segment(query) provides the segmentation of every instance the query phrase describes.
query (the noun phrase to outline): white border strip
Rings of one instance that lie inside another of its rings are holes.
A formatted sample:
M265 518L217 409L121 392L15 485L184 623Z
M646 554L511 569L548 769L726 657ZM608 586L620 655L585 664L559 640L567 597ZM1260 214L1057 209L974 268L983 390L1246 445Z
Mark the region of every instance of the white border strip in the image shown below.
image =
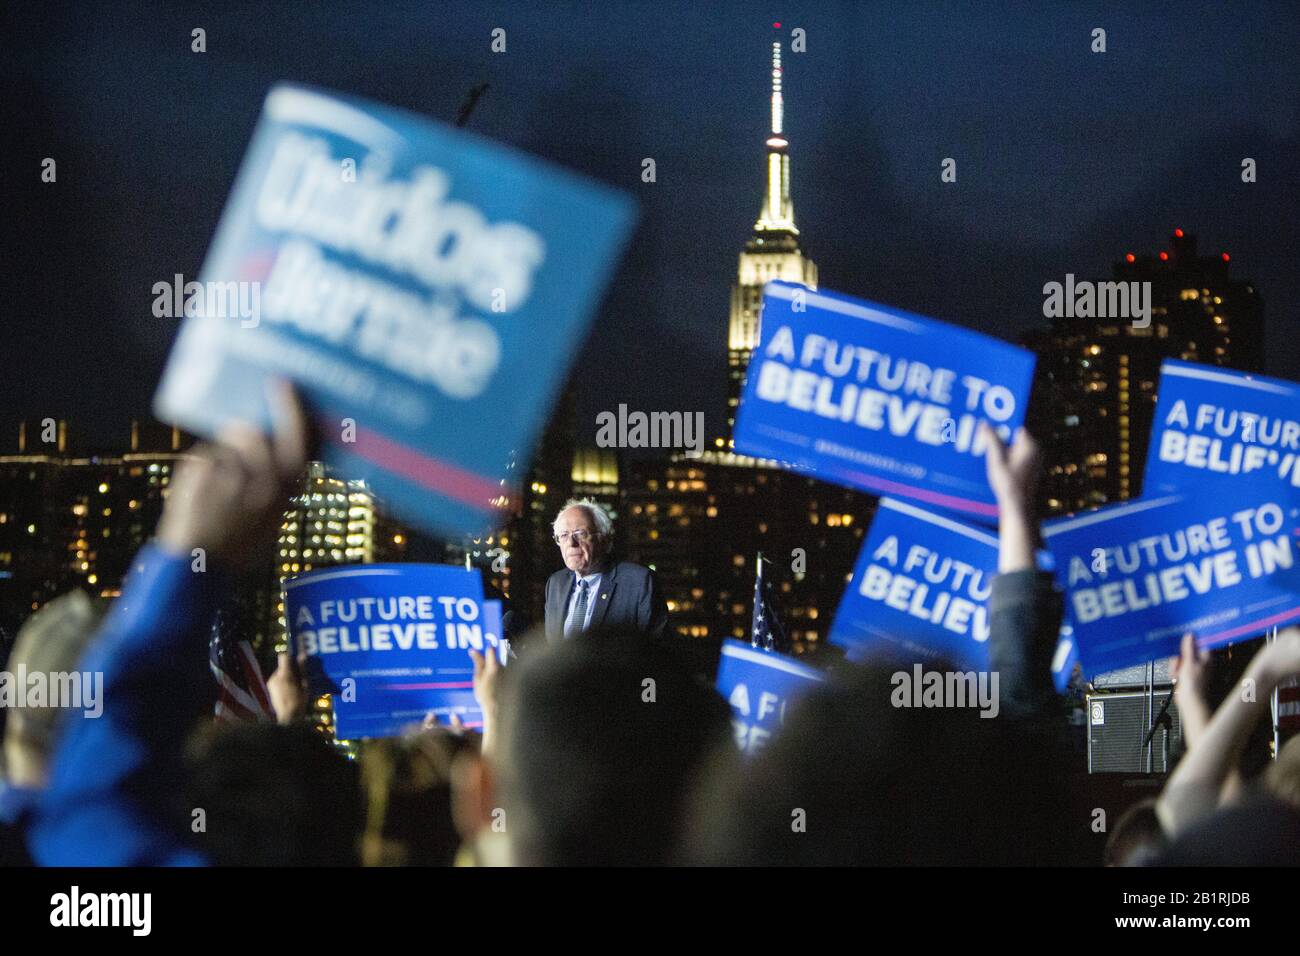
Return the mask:
M996 549L999 543L996 536L991 535L912 505L890 497L881 497L878 503L880 507L900 512L985 544Z
M297 577L284 582L285 590L305 584L311 584L331 580L355 577L401 576L403 572L396 569L373 569L359 568L322 574L309 578ZM306 572L310 574L314 572Z
M1231 375L1220 372L1169 365L1162 367L1162 374L1179 377L1196 379L1283 395L1296 395L1297 388L1276 385L1237 375Z
M1069 531L1133 514L1182 500L1183 496L1176 495L1144 501L1140 500L1125 506L1104 509L1069 520L1064 520L1049 527L1044 525L1042 531L1044 538L1049 538L1056 534Z
M364 145L373 150L388 151L404 144L405 138L382 122L346 103L304 90L288 87L277 87L268 95L264 108L265 115L278 122L298 124L323 130Z
M925 331L924 327L915 322L893 316L872 308L831 298L809 289L803 288L807 303L822 309L862 319L915 334L920 334ZM795 290L786 286L769 283L764 290L765 295L788 301L792 300Z
M825 682L825 675L810 668L785 659L771 652L724 644L722 651L724 656L754 663L801 677Z
M1068 638L1060 638L1054 654L1050 670L1052 674L1059 674L1069 659L1070 655L1074 650L1074 644L1072 639Z

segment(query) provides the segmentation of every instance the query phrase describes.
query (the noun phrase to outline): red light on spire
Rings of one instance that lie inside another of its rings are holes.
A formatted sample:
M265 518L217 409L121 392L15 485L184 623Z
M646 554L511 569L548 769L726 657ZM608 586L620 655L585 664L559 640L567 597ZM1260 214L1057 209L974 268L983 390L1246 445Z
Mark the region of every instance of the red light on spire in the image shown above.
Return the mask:
M1176 228L1174 233L1177 238L1183 238L1184 234L1183 230L1180 228Z
M1161 251L1159 254L1159 258L1163 261L1167 261L1169 257L1167 251Z
M774 22L773 24L773 28L779 29L781 27L781 23L779 22Z
M1135 255L1132 253L1128 253L1125 257L1126 261L1130 263L1135 263Z
M1226 251L1221 254L1224 262L1230 261L1230 256Z

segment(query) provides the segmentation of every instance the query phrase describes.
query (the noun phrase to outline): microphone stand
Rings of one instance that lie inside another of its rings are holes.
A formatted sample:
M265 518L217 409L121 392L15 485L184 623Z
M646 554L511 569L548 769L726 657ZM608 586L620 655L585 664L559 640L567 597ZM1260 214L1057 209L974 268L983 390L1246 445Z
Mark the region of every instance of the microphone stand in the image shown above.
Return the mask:
M1143 748L1149 748L1158 727L1165 726L1166 733L1163 743L1164 765L1164 772L1168 771L1169 738L1173 732L1172 719L1169 714L1169 710L1174 700L1172 688L1159 714L1155 717L1143 743ZM1149 761L1148 762L1148 772L1153 772Z

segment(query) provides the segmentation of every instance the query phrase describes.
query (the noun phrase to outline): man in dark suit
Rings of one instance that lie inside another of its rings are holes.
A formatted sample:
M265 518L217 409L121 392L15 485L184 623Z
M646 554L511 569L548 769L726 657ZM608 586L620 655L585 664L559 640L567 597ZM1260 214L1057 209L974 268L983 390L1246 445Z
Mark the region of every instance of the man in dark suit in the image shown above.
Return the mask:
M561 551L566 567L552 575L547 582L545 600L545 629L548 641L554 643L588 632L615 630L637 632L656 638L664 637L668 622L667 609L652 572L639 564L611 559L613 522L603 506L589 499L570 501L561 511L554 524L554 538Z

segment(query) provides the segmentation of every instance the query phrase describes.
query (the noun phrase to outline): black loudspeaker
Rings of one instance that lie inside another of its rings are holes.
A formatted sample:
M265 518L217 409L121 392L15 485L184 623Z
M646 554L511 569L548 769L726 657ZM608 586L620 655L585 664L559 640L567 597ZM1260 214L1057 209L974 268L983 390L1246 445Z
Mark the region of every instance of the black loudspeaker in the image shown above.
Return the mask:
M1151 740L1148 764L1148 749L1144 742L1149 729L1173 691L1172 685L1156 686L1149 697L1145 691L1089 694L1087 698L1088 754L1088 773L1166 773L1178 758L1182 747L1182 726L1177 707L1171 703L1165 716L1167 723L1158 726Z
M1147 664L1140 664L1118 670L1097 674L1090 682L1095 689L1144 689L1148 679ZM1172 683L1171 668L1171 658L1163 657L1153 662L1151 681L1156 686Z

